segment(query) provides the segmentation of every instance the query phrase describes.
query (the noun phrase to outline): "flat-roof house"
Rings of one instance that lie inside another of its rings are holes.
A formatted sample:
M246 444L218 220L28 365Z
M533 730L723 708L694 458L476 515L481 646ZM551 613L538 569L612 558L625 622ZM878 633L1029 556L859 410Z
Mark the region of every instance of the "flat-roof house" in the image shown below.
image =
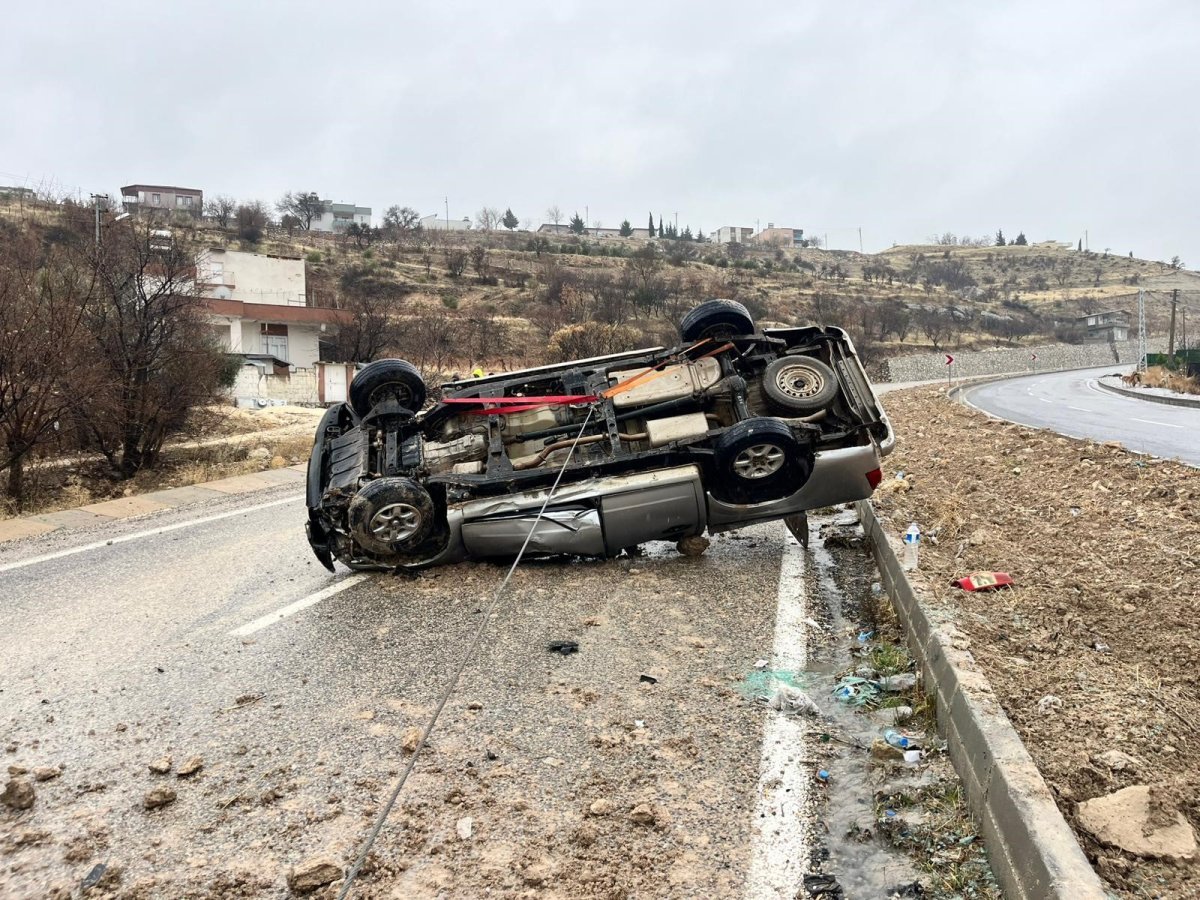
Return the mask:
M748 227L726 226L722 226L711 235L711 240L715 243L719 244L740 243L748 243L752 241L754 237L754 229Z
M320 217L314 218L311 224L311 231L332 232L343 232L352 224L371 226L372 209L368 207L360 207L352 204L325 202L325 211Z
M422 228L426 230L464 231L472 229L471 220L466 217L459 219L450 219L436 215L423 216L419 221Z
M168 213L180 211L199 217L203 210L203 190L173 186L142 184L133 184L121 187L122 203L126 212L157 211Z
M1125 341L1129 339L1130 329L1130 314L1124 311L1115 310L1085 315L1077 318L1076 322L1086 329L1086 341Z

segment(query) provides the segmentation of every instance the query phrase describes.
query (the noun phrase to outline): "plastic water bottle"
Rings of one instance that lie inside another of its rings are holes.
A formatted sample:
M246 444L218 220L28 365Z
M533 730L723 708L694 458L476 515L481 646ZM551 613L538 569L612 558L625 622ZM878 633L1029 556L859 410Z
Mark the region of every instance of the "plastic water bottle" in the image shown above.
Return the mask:
M912 522L903 537L904 544L903 563L903 568L908 571L916 570L918 566L918 557L921 532L916 522Z
M884 731L883 736L886 743L893 747L901 749L908 749L910 742L908 738L894 729L889 728Z

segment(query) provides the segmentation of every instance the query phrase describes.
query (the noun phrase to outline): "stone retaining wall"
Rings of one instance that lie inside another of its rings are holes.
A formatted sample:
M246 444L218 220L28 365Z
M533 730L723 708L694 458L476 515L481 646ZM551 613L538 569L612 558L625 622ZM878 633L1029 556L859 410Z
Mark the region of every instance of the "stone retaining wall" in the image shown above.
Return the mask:
M1053 370L1134 364L1138 357L1138 341L1074 344L1054 344L980 351L950 351L955 358L953 376L961 378L1028 371ZM946 377L945 353L933 353L895 358L887 361L889 380L893 382L925 381ZM1166 342L1162 339L1148 339L1148 352L1159 352ZM1035 361L1031 358L1034 353L1039 358Z

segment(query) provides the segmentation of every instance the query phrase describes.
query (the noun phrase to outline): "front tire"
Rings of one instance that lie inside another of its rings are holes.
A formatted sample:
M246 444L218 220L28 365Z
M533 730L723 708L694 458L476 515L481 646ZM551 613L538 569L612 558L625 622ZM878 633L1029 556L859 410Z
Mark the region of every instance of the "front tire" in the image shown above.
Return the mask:
M797 491L807 482L812 470L811 452L799 442L785 423L776 418L756 417L737 422L720 436L714 451L710 489L715 497L729 502L745 504L781 499Z
M436 509L433 499L425 488L410 479L390 477L373 480L361 488L351 501L348 510L348 522L351 534L358 545L369 552L379 556L388 556L413 550L419 546L433 533L436 522Z

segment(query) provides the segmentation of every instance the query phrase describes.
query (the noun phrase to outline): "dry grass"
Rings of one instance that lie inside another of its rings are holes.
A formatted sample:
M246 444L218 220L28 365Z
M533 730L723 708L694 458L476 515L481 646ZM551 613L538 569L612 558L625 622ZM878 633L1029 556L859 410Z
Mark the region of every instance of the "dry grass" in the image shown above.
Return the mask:
M1170 390L1177 393L1200 394L1200 383L1197 379L1182 372L1173 371L1161 366L1149 367L1141 377L1141 386L1152 387Z

